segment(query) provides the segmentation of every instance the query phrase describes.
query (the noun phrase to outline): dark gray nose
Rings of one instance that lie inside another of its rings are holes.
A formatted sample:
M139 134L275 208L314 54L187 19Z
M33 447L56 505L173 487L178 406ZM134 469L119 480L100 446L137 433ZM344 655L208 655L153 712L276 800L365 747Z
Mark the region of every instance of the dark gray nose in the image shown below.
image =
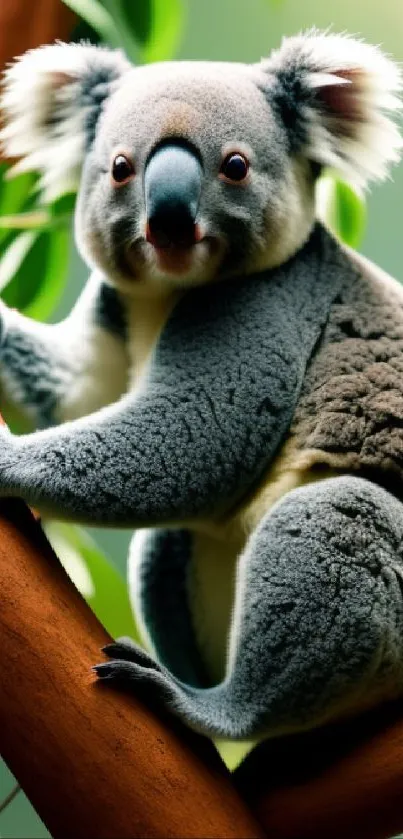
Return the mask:
M147 219L147 239L156 247L162 248L172 246L189 247L196 242L196 217L199 205L202 182L202 168L196 153L184 146L172 142L159 148L152 154L147 164L144 178L145 200Z

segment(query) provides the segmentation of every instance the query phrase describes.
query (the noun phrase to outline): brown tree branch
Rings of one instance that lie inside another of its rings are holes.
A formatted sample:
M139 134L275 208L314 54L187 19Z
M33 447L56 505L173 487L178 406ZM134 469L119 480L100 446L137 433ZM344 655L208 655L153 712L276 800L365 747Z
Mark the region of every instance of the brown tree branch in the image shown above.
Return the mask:
M281 839L387 839L403 831L403 699L376 709L357 718L315 731L262 744L248 756L235 775L238 788L270 836Z
M55 839L62 837L80 839L135 839L139 837L262 837L262 833L233 788L230 777L211 743L167 718L162 720L134 698L95 682L90 667L100 659L100 648L110 639L66 575L36 521L21 501L2 502L0 521L0 752Z
M1 0L0 5L0 70L8 62L28 49L53 41L57 38L68 38L77 20L72 11L59 0L21 0Z

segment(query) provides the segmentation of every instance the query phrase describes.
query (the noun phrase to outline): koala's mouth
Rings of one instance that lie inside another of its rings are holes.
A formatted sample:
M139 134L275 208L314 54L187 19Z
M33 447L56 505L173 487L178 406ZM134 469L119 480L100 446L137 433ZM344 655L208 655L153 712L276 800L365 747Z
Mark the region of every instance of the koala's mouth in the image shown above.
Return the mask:
M129 248L125 255L126 269L134 279L141 279L149 274L158 273L180 277L185 277L208 267L212 262L217 263L223 249L222 243L217 237L209 236L204 236L192 244L162 243L151 244L145 237L137 239Z
M200 228L190 217L176 219L173 212L170 217L164 218L162 226L156 217L156 224L153 224L153 219L149 220L146 226L146 241L152 248L151 254L155 258L158 268L165 273L181 274L189 272L195 255L195 247L202 239Z
M159 269L166 273L181 274L188 273L192 266L195 255L195 245L185 246L169 244L171 245L160 247L153 246L154 251L157 264Z

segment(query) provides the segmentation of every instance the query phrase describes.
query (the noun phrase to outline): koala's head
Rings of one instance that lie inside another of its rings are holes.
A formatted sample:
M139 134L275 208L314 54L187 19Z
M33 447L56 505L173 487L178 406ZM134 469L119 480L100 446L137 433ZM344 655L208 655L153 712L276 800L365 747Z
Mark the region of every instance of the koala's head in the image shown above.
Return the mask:
M323 166L329 166L360 187L385 176L389 164L398 159L401 141L397 128L384 112L398 108L399 71L379 50L348 37L311 33L284 40L281 48L268 59L254 65L200 62L173 62L135 68L118 52L86 45L55 45L28 52L6 72L3 108L7 121L2 140L7 155L21 157L16 169L38 169L42 174L42 188L49 199L75 184L81 174L76 216L77 242L86 260L127 291L197 284L281 264L298 250L307 238L315 220L315 182Z

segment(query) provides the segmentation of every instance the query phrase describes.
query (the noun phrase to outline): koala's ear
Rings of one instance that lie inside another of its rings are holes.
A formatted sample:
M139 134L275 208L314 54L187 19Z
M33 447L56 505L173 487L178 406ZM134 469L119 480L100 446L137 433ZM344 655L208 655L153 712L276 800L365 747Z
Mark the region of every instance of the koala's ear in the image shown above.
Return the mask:
M46 200L52 200L64 191L76 188L84 155L94 137L96 127L104 102L113 91L118 79L132 67L119 51L83 44L67 44L59 43L29 51L13 63L5 73L2 96L0 104L4 118L0 138L5 156L21 158L13 168L13 172L36 170L41 173L41 186Z
M327 34L312 31L307 34L285 39L278 50L259 66L268 74L266 91L272 106L287 128L291 153L301 152L312 161L337 169L345 178L359 187L365 187L369 181L382 179L386 176L389 164L399 160L402 141L398 129L386 113L400 108L398 93L401 88L401 77L398 67L377 48L348 36Z

